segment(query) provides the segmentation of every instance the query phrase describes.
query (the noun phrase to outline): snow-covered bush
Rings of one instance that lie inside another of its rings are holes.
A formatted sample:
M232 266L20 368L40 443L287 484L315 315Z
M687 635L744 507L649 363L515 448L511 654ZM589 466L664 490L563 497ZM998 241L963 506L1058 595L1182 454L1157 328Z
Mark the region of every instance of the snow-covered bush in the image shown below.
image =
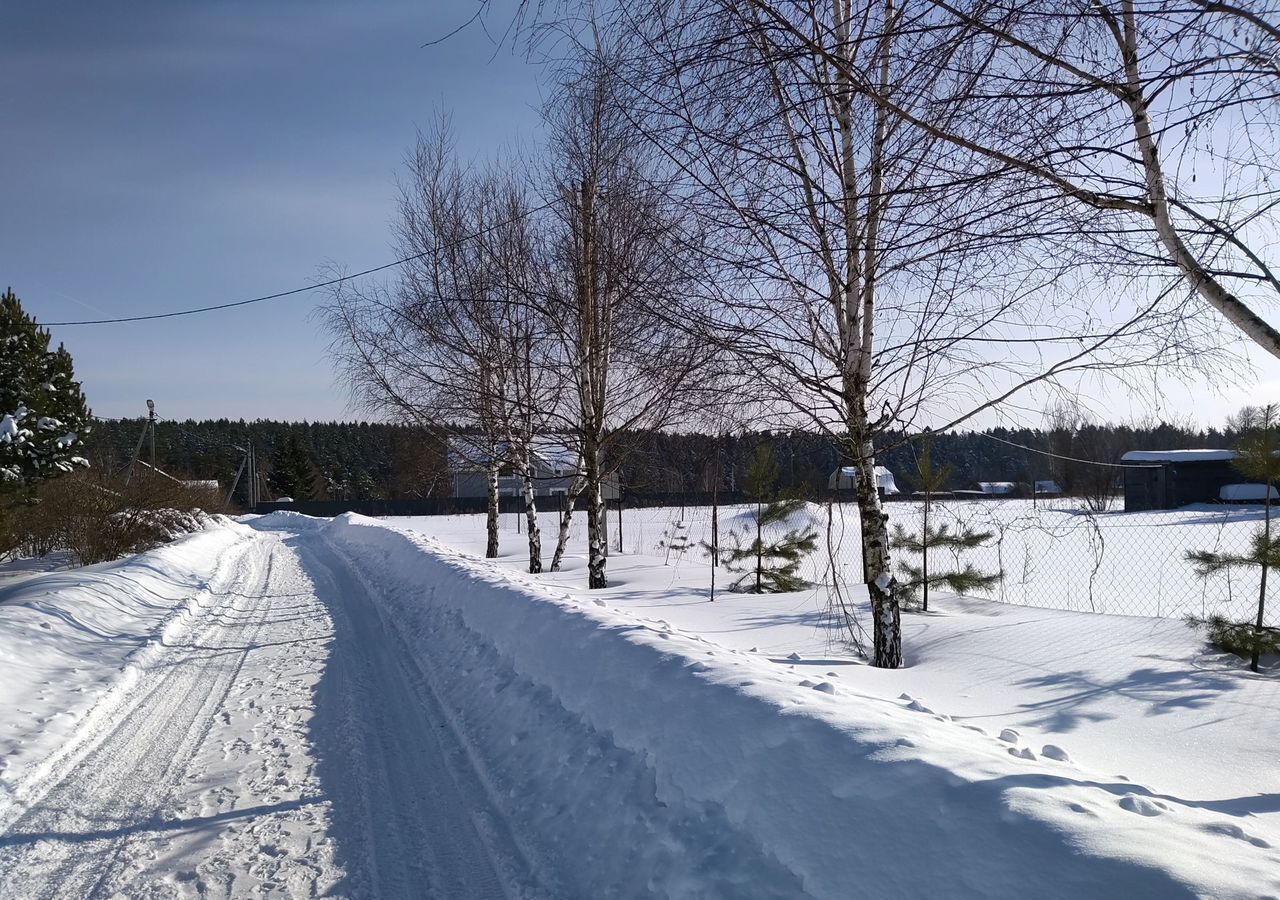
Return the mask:
M153 475L125 483L123 478L107 478L98 473L84 472L44 485L35 503L17 509L8 523L5 550L23 556L41 556L56 550L68 550L79 564L89 564L141 552L208 526L223 503L217 492Z

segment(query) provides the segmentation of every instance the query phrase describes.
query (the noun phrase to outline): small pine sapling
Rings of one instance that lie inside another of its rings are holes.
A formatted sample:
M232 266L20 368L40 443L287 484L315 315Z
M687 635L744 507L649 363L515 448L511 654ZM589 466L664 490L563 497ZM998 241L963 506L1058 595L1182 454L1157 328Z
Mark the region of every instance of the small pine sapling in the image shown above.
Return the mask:
M1240 441L1233 466L1244 475L1263 484L1263 524L1251 538L1248 552L1241 554L1195 551L1186 553L1197 575L1203 578L1238 568L1259 568L1260 577L1256 619L1252 622L1234 622L1220 615L1205 618L1189 617L1188 622L1194 627L1203 627L1211 644L1231 653L1249 657L1251 671L1258 672L1261 655L1280 652L1280 629L1266 626L1264 620L1269 569L1280 564L1280 536L1273 535L1271 523L1271 502L1273 487L1280 479L1280 441L1274 422L1276 407L1270 404L1263 410L1261 430Z
M678 562L692 546L689 534L689 523L681 520L673 523L664 531L658 546L665 549L664 565L668 565L673 550L677 555Z
M919 556L919 561L899 559L898 566L901 576L896 582L900 600L904 607L919 603L922 610L927 612L930 588L936 586L961 594L989 590L1002 580L1003 572L985 573L968 562L963 568L940 571L931 568L931 553L935 550L949 551L958 564L960 552L983 546L994 535L961 525L953 532L947 523L935 524L930 521L934 497L943 490L954 471L952 466L936 467L932 461L932 438L926 434L917 461L917 472L907 479L914 489L924 497L920 534L909 534L901 524L896 525L890 544L892 550Z
M946 522L928 526L918 535L907 533L901 525L896 525L891 542L891 549L917 555L921 558L920 563L900 559L898 567L902 577L896 580L903 606L913 605L922 598L921 607L926 612L929 587L940 587L958 594L965 594L993 589L1003 578L1003 572L984 572L967 562L962 568L943 571L929 570L925 561L932 550L949 550L955 559L961 552L983 546L993 535L989 532L976 531L962 525L953 531Z
M766 444L757 448L745 474L744 491L755 499L754 522L754 539L746 544L721 552L726 568L741 575L731 586L732 591L747 593L778 593L804 590L810 583L798 574L805 558L816 549L818 533L811 528L789 528L778 538L766 539L766 529L774 531L786 525L791 518L805 506L802 500L778 497L775 487L779 476L779 466Z

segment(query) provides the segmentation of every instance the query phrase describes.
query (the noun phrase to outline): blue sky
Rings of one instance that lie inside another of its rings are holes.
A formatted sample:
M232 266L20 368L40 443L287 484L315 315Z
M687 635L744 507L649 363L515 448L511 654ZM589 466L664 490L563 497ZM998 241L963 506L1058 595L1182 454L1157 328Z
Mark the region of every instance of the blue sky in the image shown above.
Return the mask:
M480 159L502 149L535 145L538 137L539 71L474 25L436 47L421 47L465 22L476 8L472 1L384 0L374 4L309 0L81 3L0 3L0 287L11 284L36 318L46 322L152 313L237 300L307 284L330 262L356 270L388 262L397 172L418 128L443 111L451 114L461 153ZM161 322L53 329L71 351L94 412L103 416L141 415L150 396L166 418L204 417L314 419L358 418L326 357L326 339L309 315L323 295L317 292L248 308ZM1170 384L1155 373L1147 388L1081 388L1095 416L1115 419L1167 415L1215 425L1240 404L1280 399L1280 363L1254 352L1258 380L1224 389ZM487 23L496 38L509 25L516 0L491 0ZM1035 423L1042 400L1029 397L1013 417Z
M464 22L476 8L469 0L360 3L290 0L256 3L221 0L197 3L7 3L0 6L0 124L0 287L10 284L39 321L57 321L150 313L240 299L306 284L327 261L358 269L387 262L397 173L417 130L442 110L451 112L461 152L478 157L537 138L540 73L509 46L499 48L475 25L435 48L420 46ZM325 338L308 316L319 292L249 308L163 322L53 329L72 353L95 414L141 415L150 396L164 417L356 418L325 357ZM509 24L511 3L498 0L487 18L495 37Z

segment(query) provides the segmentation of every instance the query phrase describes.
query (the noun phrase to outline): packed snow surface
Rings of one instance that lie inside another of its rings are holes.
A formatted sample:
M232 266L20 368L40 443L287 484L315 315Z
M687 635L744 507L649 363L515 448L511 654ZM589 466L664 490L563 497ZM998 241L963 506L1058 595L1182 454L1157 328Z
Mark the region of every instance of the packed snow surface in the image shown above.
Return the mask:
M707 596L707 568L690 557L665 566L659 553L612 555L610 589L587 593L580 541L560 574L519 573L523 536L504 530L502 559L481 560L482 516L380 522L350 515L327 521L276 513L240 524L224 523L129 561L0 584L0 897L283 896L585 898L612 897L1251 897L1280 894L1275 678L1250 675L1202 648L1181 624L945 598L935 614L906 617L908 670L874 671L831 637L818 593Z

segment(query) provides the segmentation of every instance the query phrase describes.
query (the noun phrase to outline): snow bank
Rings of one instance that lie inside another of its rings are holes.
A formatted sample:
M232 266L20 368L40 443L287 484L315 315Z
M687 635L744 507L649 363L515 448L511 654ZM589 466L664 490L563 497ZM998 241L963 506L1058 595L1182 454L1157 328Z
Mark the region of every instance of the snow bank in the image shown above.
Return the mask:
M39 791L42 779L78 750L75 738L81 725L112 710L160 648L187 631L219 575L218 559L235 544L253 539L251 531L220 516L209 528L155 550L115 562L33 576L0 588L0 709L5 711L4 731L0 733L0 827Z
M1219 499L1229 502L1261 501L1265 498L1273 500L1280 499L1280 495L1274 486L1269 487L1265 484L1247 483L1226 484L1219 491Z
M1280 895L1280 856L1242 820L1080 769L1056 746L1026 746L1013 728L995 737L951 720L911 696L890 700L857 694L819 660L771 661L614 609L598 598L578 599L452 551L429 539L393 531L372 520L344 515L322 533L370 584L386 621L400 635L489 779L489 788L522 834L537 835L545 860L575 882L566 886L573 896L1054 897L1099 896L1151 897ZM894 673L867 671L889 682Z
M1190 462L1227 461L1235 459L1236 453L1231 450L1209 449L1187 449L1183 450L1129 451L1122 455L1121 462L1128 463L1167 463Z

